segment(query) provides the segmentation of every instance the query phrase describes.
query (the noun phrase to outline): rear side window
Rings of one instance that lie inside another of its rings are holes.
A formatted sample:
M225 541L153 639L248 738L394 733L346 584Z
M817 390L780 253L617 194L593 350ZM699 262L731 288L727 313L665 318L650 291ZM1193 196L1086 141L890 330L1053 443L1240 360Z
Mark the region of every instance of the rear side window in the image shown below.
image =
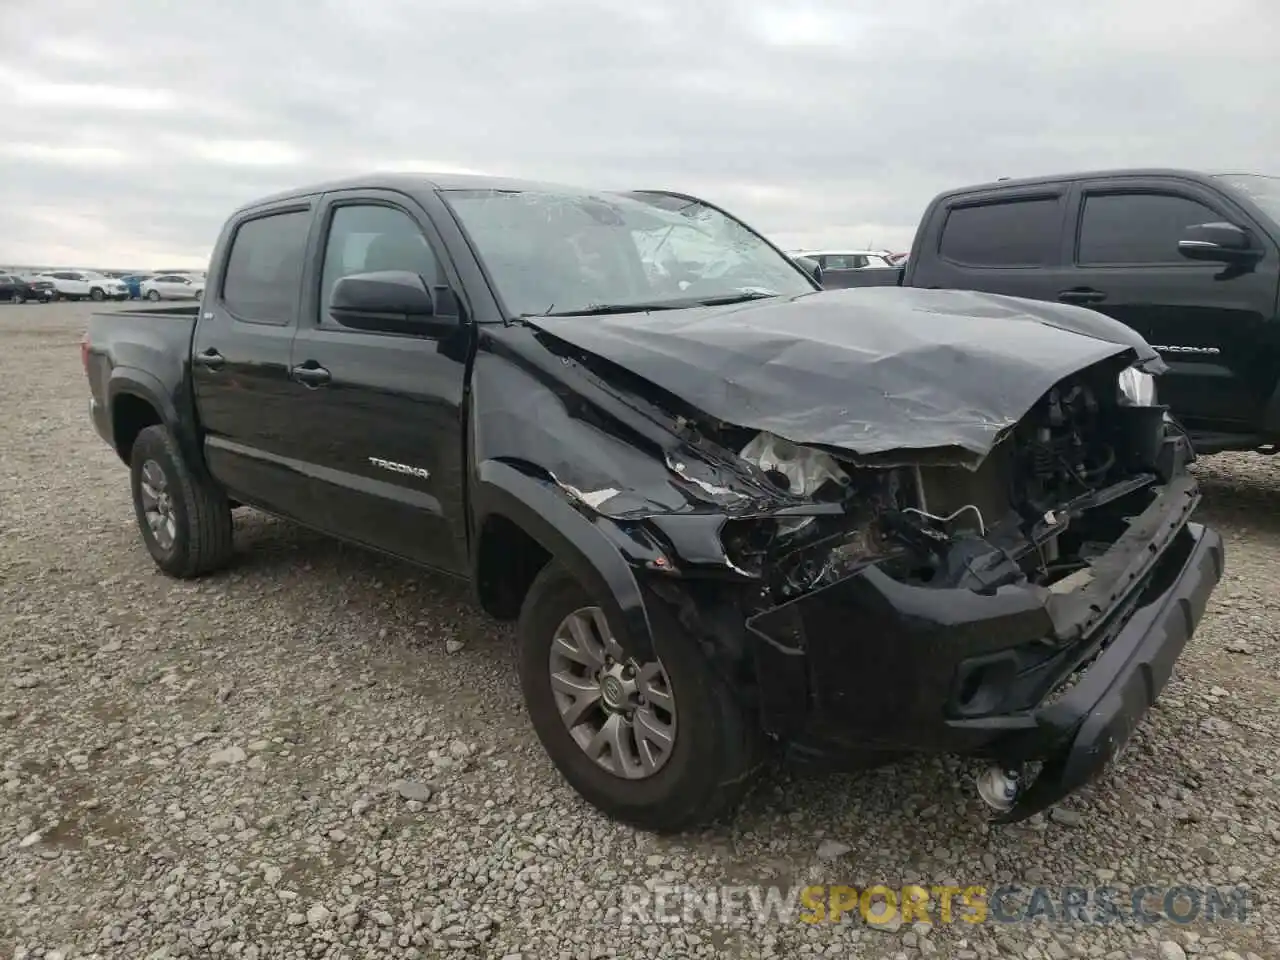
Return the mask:
M1076 261L1082 265L1111 265L1162 264L1195 265L1180 256L1177 245L1182 233L1189 226L1222 220L1213 210L1192 199L1170 194L1142 193L1087 194L1084 203L1078 239Z
M309 209L269 215L245 221L236 230L223 279L222 298L226 307L237 319L283 325L293 322L297 312L307 237L311 216Z
M1061 201L1059 197L1045 197L1001 201L953 208L947 216L940 241L939 256L957 264L985 267L1009 267L1042 266L1055 262L1060 237Z

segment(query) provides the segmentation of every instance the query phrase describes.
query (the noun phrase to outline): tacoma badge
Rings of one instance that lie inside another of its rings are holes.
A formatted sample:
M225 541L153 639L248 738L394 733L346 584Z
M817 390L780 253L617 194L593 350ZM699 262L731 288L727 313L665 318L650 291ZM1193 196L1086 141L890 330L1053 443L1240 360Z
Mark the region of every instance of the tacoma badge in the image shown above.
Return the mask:
M420 479L429 479L430 475L428 469L392 462L381 458L369 456L368 459L370 463L377 467L394 472L416 477Z

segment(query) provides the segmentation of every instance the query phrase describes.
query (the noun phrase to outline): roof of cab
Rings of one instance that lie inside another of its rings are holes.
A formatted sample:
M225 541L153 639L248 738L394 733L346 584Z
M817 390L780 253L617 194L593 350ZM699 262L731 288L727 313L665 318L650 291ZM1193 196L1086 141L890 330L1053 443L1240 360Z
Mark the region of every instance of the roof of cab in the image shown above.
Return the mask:
M464 190L539 191L586 195L614 192L556 183L474 174L442 173L371 173L302 186L257 199L240 207L238 212L294 199L300 199L335 191L362 189L380 189L412 195L435 191Z
M1018 178L1004 178L984 183L974 184L945 191L945 195L950 195L1037 186L1084 179L1155 178L1172 178L1203 182L1214 176L1222 176L1225 172L1174 168L1124 168L1120 169L1094 170Z

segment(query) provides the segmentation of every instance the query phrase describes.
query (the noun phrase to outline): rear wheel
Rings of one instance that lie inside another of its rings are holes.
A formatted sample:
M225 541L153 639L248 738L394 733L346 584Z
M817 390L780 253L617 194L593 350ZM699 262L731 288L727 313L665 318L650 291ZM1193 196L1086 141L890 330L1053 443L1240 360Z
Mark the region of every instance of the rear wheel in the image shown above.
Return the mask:
M24 304L26 299L23 293L18 290L14 290L11 295L11 302L16 305Z
M194 474L189 470L170 431L163 426L151 426L140 432L133 445L131 456L131 484L137 522L145 544L154 561L166 573L177 578L191 578L217 569L229 562L233 549L231 515L227 498L212 482Z
M757 731L694 642L680 635L657 639L659 660L641 663L631 652L620 624L610 623L602 607L564 568L552 561L538 574L526 597L518 624L519 668L523 693L536 734L562 775L587 800L608 816L641 828L661 832L681 831L713 820L731 811L745 792L756 756Z
M161 298L159 291L153 289L148 291L146 295L146 299L155 302L160 300Z

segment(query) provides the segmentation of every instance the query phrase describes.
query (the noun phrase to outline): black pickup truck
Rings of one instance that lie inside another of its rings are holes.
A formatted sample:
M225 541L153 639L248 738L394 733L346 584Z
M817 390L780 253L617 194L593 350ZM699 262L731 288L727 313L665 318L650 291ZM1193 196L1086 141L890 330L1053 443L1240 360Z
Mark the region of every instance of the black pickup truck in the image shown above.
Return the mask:
M1159 397L1187 428L1199 453L1251 450L1273 455L1280 451L1280 177L1151 169L1101 172L1002 181L945 192L932 201L923 216L905 268L853 272L841 279L828 274L826 285L848 287L895 285L976 290L1082 305L1114 317L1141 333L1167 361L1168 369L1158 382Z
M1144 393L1160 358L1130 329L1082 308L968 292L884 289L822 292L807 272L743 222L697 198L658 191L604 193L493 178L377 176L289 192L237 210L217 241L201 305L94 315L82 346L94 425L128 467L140 536L158 567L177 578L208 574L232 558L232 509L244 504L472 582L478 603L494 617L517 620L519 678L534 729L553 761L579 793L614 817L652 830L678 830L729 812L768 753L784 745L797 760L873 764L910 752L956 752L986 759L977 792L1005 821L1029 817L1098 774L1162 689L1224 568L1221 537L1189 519L1198 499L1186 440Z

